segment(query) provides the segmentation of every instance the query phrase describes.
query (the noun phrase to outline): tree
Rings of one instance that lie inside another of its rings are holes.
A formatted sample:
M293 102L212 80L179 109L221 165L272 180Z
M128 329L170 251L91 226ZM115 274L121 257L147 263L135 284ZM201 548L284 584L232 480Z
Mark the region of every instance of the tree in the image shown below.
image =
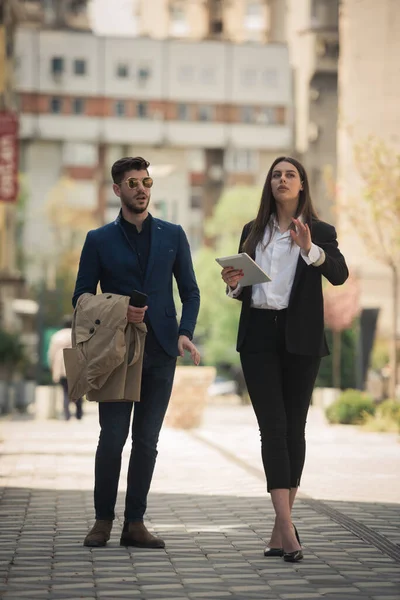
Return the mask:
M87 231L98 226L96 215L96 208L86 207L78 185L71 179L67 177L61 177L57 183L49 192L46 204L46 211L53 233L54 241L52 254L42 258L44 277L39 287L43 287L41 295L42 301L46 306L45 315L46 325L57 325L63 315L72 312L71 300L74 287L79 259L82 247Z
M225 292L225 288L220 276L221 267L216 263L215 258L219 256L225 256L237 253L241 233L245 223L255 218L260 200L261 190L255 187L237 187L225 190L216 206L213 215L206 223L206 235L215 240L215 248L203 247L197 254L195 260L196 274L201 293L201 306L196 331L196 335L203 346L205 355L203 360L208 364L216 364L221 363L238 364L239 358L236 349L236 340L240 308L240 302L227 298Z
M370 137L355 144L353 149L355 164L362 181L362 199L346 198L344 209L346 215L354 230L364 242L367 252L378 261L389 267L392 275L392 309L391 366L390 397L395 398L398 379L398 332L399 300L398 296L400 257L400 156L381 139L374 137Z

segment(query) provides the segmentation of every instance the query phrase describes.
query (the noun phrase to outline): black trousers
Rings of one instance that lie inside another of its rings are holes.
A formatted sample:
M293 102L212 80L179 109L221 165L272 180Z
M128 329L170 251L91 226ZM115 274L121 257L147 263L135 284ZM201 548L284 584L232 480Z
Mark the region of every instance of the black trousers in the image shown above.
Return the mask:
M278 311L252 308L244 342L240 354L243 371L249 394L257 419L261 436L262 458L267 481L268 492L273 489L294 488L299 486L305 459L305 425L311 398L320 363L320 357L290 354L286 348L285 336L286 324L286 310Z
M132 443L128 470L124 517L126 522L142 521L147 507L147 498L152 479L158 452L157 447L160 432L171 394L177 358L167 355L156 339L149 325L145 346L143 365L140 402L135 403L129 402L99 402L99 420L101 428L95 462L95 480L94 501L97 520L113 520L115 516L115 507L121 468L122 452L130 431ZM134 415L131 423L132 409Z

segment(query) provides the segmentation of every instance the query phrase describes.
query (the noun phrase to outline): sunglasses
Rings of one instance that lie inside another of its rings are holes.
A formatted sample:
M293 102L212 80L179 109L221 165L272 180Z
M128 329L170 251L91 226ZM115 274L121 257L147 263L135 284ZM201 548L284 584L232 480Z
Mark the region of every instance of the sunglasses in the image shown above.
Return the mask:
M134 189L138 187L139 183L140 181L145 188L151 188L153 185L153 179L150 177L146 177L141 180L136 178L131 177L125 180L125 181L130 189Z

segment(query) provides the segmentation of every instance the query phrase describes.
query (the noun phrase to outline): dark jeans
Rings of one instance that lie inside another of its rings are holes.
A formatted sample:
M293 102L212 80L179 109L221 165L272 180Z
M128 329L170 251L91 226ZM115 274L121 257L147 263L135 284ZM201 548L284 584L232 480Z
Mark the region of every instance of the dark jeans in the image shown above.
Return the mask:
M176 364L176 358L167 355L157 342L149 329L146 341L142 375L141 400L135 404L132 425L132 445L128 471L124 518L126 522L142 521L147 507L147 500L156 460L158 439L171 394ZM133 402L99 402L99 420L101 429L95 462L95 485L94 496L96 519L111 520L115 519L115 508L121 465L122 452L129 433Z
M68 387L67 378L62 377L60 380L60 384L63 389L63 408L65 420L69 420L71 416L70 409L70 402L68 394ZM82 405L83 401L82 397L76 401L72 403L76 405L76 417L79 421L82 417L83 413Z
M268 490L282 488L291 489L299 486L305 459L305 425L310 402L320 363L320 357L295 355L288 352L285 344L286 310L279 311L252 309L249 324L241 353L241 362L249 394L257 419L261 434L262 458L267 481Z

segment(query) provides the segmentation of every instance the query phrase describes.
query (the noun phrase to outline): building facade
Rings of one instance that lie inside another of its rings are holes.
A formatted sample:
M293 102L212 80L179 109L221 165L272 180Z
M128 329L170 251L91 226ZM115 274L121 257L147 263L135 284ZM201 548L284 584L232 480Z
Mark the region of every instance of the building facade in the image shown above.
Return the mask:
M362 306L368 308L380 308L379 330L382 335L389 336L393 332L391 275L388 267L373 259L368 252L368 240L361 240L349 226L346 216L346 203L348 198L353 199L361 196L362 184L353 152L354 146L373 136L383 141L399 153L400 149L400 79L394 75L398 72L398 58L400 50L400 12L397 0L383 0L378 4L372 0L361 0L357 2L343 0L341 7L340 29L341 49L339 69L339 105L340 117L338 135L338 185L342 209L339 214L339 224L341 235L341 245L350 265L360 278ZM400 323L396 325L399 332Z
M89 33L67 31L20 28L17 37L18 67L16 77L20 106L21 161L30 192L25 225L25 245L38 257L50 256L57 240L48 217L50 204L58 197L70 204L92 211L99 223L111 221L117 215L119 200L113 195L110 178L110 164L123 155L142 155L150 160L156 183L152 192L153 212L168 220L181 223L187 231L194 250L202 243L202 218L211 212L214 199L211 193L223 184L262 185L270 162L279 153L287 153L292 147L292 99L291 76L287 47L281 44L249 45L212 40L199 42L165 39L100 37ZM29 269L33 278L40 274L33 267Z
M237 43L255 42L262 43L285 41L285 0L237 0L233 1L211 0L137 0L134 4L134 14L138 35L151 37L157 39L174 38L198 40L205 39L228 40Z
M288 0L287 35L291 62L294 74L295 136L296 151L308 170L313 198L320 217L329 222L336 222L335 201L331 183L336 178L336 147L338 104L337 78L339 53L339 32L338 28L339 8L339 0Z

